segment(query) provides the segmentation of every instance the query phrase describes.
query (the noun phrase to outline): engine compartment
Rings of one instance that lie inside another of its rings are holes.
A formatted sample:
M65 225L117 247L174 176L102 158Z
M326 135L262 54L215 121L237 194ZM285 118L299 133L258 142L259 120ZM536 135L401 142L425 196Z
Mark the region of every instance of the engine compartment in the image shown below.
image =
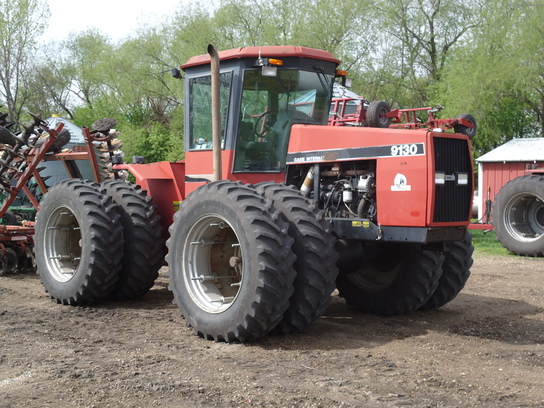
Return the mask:
M357 161L328 163L310 166L297 166L290 168L287 178L289 184L294 184L309 197L317 200L319 207L325 211L326 218L357 218L366 219L372 222L376 222L377 218L376 193L376 160L366 160L364 161Z

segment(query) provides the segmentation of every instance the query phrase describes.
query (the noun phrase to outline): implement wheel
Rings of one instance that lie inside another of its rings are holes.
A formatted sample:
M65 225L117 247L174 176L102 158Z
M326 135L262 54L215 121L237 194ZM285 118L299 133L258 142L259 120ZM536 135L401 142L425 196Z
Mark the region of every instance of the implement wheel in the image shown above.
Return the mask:
M340 272L336 281L340 296L345 298L348 304L355 307L364 312L385 315L398 315L408 313L421 307L431 296L437 287L442 271L441 267L444 257L441 253L432 251L422 250L418 244L391 244L386 243L367 245L363 248L366 260L353 272Z
M170 230L171 237L167 243L169 251L167 258L174 301L178 306L188 325L194 328L195 334L217 341L243 341L256 339L268 333L280 322L289 305L289 299L293 292L292 284L295 277L293 265L295 258L291 250L293 239L287 235L288 224L282 213L274 208L271 201L259 195L254 189L235 182L220 181L204 185L188 196L181 204Z
M472 234L467 231L465 235L464 239L446 244L446 250L444 253L445 258L442 265L443 273L439 280L438 286L430 298L420 309L425 310L436 309L446 304L454 299L464 287L470 275L470 269L473 263L472 255L474 250L472 243Z
M383 128L387 128L391 125L392 118L386 117L386 116L391 110L391 109L388 103L384 101L375 101L371 102L366 112L367 123L369 127Z
M468 139L473 139L475 136L477 132L477 124L476 120L473 115L466 113L465 113L458 116L457 119L463 119L467 121L472 124L473 127L469 127L461 124L454 125L454 131L457 133L461 133L466 135L470 138Z
M35 256L37 271L46 290L52 298L63 304L78 305L93 304L106 297L112 291L117 280L123 254L123 236L117 207L109 196L101 189L99 184L81 179L68 179L55 184L43 198L35 226Z
M138 186L121 180L111 180L101 184L119 207L124 238L124 255L122 261L122 268L119 273L119 279L110 297L119 300L129 300L138 298L147 293L153 285L163 261L165 251L164 240L162 236L163 229L160 223L160 216L156 213L156 208L151 202L151 198Z
M292 249L297 257L294 266L297 275L294 282L295 291L290 300L290 306L274 332L289 333L301 331L320 317L324 312L331 300L330 296L335 288L335 281L338 271L335 264L338 256L334 248L336 240L331 234L329 223L325 220L323 212L317 209L314 202L302 196L301 192L292 186L270 182L266 182L257 185L257 191L274 202L274 206L284 214L289 222L289 234L294 240Z
M525 256L540 257L544 256L544 176L535 174L519 177L510 181L502 187L496 197L493 206L493 223L494 231L500 243L510 251L518 255Z
M60 132L51 146L49 147L48 152L56 152L60 151L62 147L69 143L71 139L71 135L68 129L63 128ZM34 144L34 147L38 148L41 147L50 136L48 133L42 135L38 138Z

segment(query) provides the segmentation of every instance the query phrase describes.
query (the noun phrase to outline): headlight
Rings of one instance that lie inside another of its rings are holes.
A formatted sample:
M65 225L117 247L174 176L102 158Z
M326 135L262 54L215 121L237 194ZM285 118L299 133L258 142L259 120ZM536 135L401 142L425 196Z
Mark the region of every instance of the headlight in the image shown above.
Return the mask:
M444 172L436 172L435 175L435 184L438 185L443 185L445 184L446 176Z
M468 173L458 173L457 176L457 184L460 185L468 185L468 179L469 181Z

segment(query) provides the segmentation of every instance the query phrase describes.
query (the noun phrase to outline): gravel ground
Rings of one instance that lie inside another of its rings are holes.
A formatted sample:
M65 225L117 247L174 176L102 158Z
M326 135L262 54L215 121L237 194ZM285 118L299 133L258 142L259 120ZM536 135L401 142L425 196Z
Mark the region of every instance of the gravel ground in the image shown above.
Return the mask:
M493 257L476 254L471 276L464 291L453 301L439 310L388 318L361 314L351 309L337 295L322 318L302 334L282 336L268 336L257 342L242 344L214 343L195 336L185 325L172 301L164 271L153 289L139 301L108 303L93 307L73 307L58 305L47 297L36 274L0 275L0 408L17 407L388 407L544 407L544 260L513 257Z

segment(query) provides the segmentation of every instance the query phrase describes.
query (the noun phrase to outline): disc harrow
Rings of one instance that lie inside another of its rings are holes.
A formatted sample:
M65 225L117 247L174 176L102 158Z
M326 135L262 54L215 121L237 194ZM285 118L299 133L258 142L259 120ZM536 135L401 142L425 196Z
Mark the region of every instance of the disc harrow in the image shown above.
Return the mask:
M86 144L65 148L70 139L70 134L62 122L53 128L38 115L30 113L32 119L30 124L21 124L22 131L18 134L12 131L14 122L7 122L7 113L0 113L0 274L17 272L33 267L33 257L32 253L35 215L40 205L40 199L48 190L47 180L52 176L42 176L41 173L46 167L45 163L51 161L61 161L64 165L68 178L82 178L81 172L76 161L84 160L90 163L93 180L99 182L119 178L118 174L112 168L112 160L115 156L114 151L119 150L123 142L114 139L119 135L117 131L105 128L114 126L117 122L113 119L97 121L100 129L91 131L86 127L81 128Z

